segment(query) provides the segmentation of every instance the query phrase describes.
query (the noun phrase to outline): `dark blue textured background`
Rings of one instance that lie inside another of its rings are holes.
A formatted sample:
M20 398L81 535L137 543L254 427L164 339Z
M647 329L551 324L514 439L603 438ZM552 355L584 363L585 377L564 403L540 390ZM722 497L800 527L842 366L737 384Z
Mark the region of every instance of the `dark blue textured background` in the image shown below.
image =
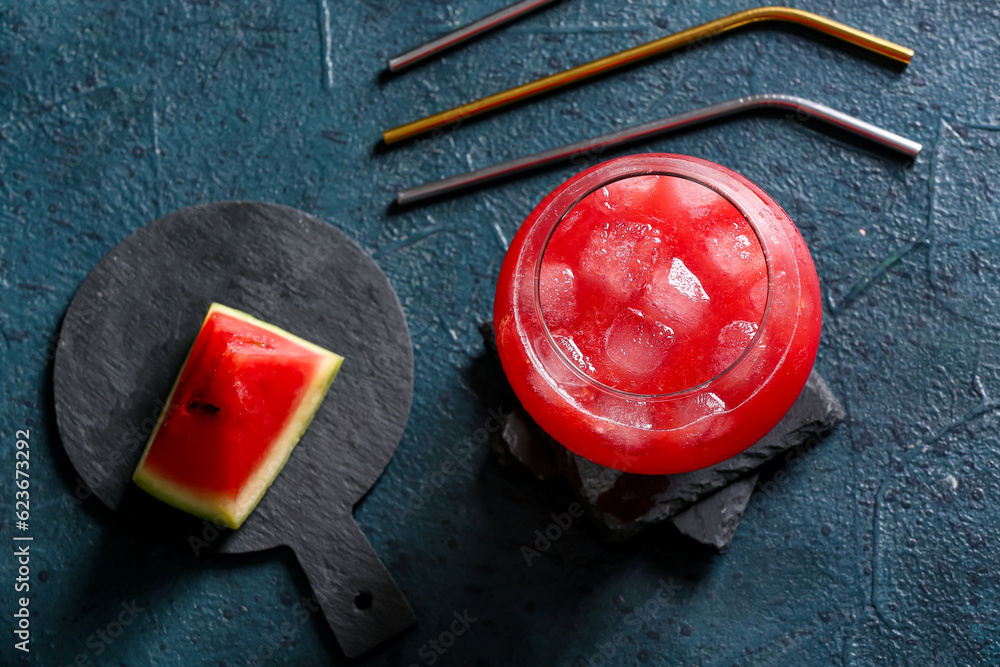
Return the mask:
M502 6L506 1L337 3L332 0L230 1L6 0L0 3L0 354L4 375L0 391L3 536L13 533L13 431L32 428L32 664L66 665L78 657L108 665L241 665L262 654L270 664L306 665L344 662L321 616L300 613L309 587L287 550L237 557L193 555L137 535L93 499L73 503L74 476L53 424L49 355L64 309L87 272L113 245L152 218L198 202L241 198L272 201L307 210L347 231L380 261L404 304L416 351L416 397L405 439L381 480L355 514L419 615L419 624L363 662L372 665L430 664L420 648L447 628L456 611L478 619L437 661L437 665L600 664L602 644L613 664L755 665L1000 664L998 413L1000 409L1000 192L1000 11L995 2L813 2L798 5L911 47L918 52L909 68L893 68L846 46L795 29L760 25L395 150L374 150L380 130L751 5L735 1L605 3L569 0L398 77L380 78L384 58ZM483 446L420 508L406 515L397 510L488 417L476 391L481 344L475 325L491 313L493 284L507 243L534 203L574 170L557 168L419 208L388 210L396 189L623 126L752 92L785 92L809 97L925 143L926 150L911 166L854 141L766 114L745 116L616 152L669 151L707 157L743 173L766 189L795 219L812 250L824 292L824 333L816 365L846 406L849 418L826 440L791 463L753 500L728 556L698 553L667 531L654 531L625 546L604 546L585 525L575 525L528 567L518 550L569 506L567 496L498 469ZM131 599L145 610L110 644L87 637L109 627ZM12 626L14 559L0 557L2 612ZM12 635L4 635L0 663L16 663Z

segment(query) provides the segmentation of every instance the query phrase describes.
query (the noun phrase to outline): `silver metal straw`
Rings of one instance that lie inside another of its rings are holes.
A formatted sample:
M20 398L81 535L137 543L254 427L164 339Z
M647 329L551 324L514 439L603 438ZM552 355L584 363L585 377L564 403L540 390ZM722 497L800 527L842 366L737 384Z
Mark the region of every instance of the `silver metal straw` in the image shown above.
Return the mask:
M794 112L796 121L817 119L912 158L916 157L922 149L921 144L821 104L800 97L780 94L758 94L733 99L581 141L399 191L396 201L403 206L439 195L453 192L501 178L576 157L600 153L606 149L724 117L749 109L770 108L787 109Z
M414 64L518 18L526 14L559 0L523 0L426 43L388 60L388 70L395 72Z

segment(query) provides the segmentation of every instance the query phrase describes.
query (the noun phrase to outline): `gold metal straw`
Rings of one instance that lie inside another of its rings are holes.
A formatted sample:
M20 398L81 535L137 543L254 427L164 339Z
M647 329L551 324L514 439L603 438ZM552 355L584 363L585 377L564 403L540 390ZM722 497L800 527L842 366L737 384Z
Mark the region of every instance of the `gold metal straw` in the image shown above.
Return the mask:
M383 139L386 144L393 144L449 124L498 109L503 107L678 48L684 45L703 40L747 24L769 20L789 22L805 26L902 63L909 63L914 52L910 49L813 13L791 8L769 6L742 11L552 75L530 82L383 132Z

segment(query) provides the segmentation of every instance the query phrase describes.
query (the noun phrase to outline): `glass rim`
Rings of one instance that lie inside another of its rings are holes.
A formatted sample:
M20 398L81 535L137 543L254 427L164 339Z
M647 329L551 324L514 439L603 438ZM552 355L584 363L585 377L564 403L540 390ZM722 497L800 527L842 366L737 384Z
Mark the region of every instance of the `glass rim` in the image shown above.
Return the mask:
M756 222L743 205L721 189L694 176L665 169L648 170L636 165L635 170L604 179L575 198L563 209L547 231L533 270L533 296L535 309L547 341L564 365L579 378L603 391L631 400L645 400L669 398L700 391L730 373L744 361L763 335L770 315L774 296L774 273L771 254ZM764 258L767 274L767 296L761 317L754 335L735 360L724 369L710 378L696 385L676 391L663 393L643 393L631 392L611 386L590 376L572 362L555 340L544 314L541 302L540 284L542 264L550 241L564 218L585 199L598 190L612 183L641 176L665 176L685 179L707 188L722 197L736 209L751 228ZM553 200L542 215L558 202Z

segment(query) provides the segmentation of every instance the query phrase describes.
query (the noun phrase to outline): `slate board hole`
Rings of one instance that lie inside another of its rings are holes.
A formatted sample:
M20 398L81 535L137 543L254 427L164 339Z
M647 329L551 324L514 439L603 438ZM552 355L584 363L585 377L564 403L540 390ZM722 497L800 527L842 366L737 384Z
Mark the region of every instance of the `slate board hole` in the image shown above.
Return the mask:
M363 591L354 598L355 607L359 610L365 611L372 607L373 599L372 594Z

